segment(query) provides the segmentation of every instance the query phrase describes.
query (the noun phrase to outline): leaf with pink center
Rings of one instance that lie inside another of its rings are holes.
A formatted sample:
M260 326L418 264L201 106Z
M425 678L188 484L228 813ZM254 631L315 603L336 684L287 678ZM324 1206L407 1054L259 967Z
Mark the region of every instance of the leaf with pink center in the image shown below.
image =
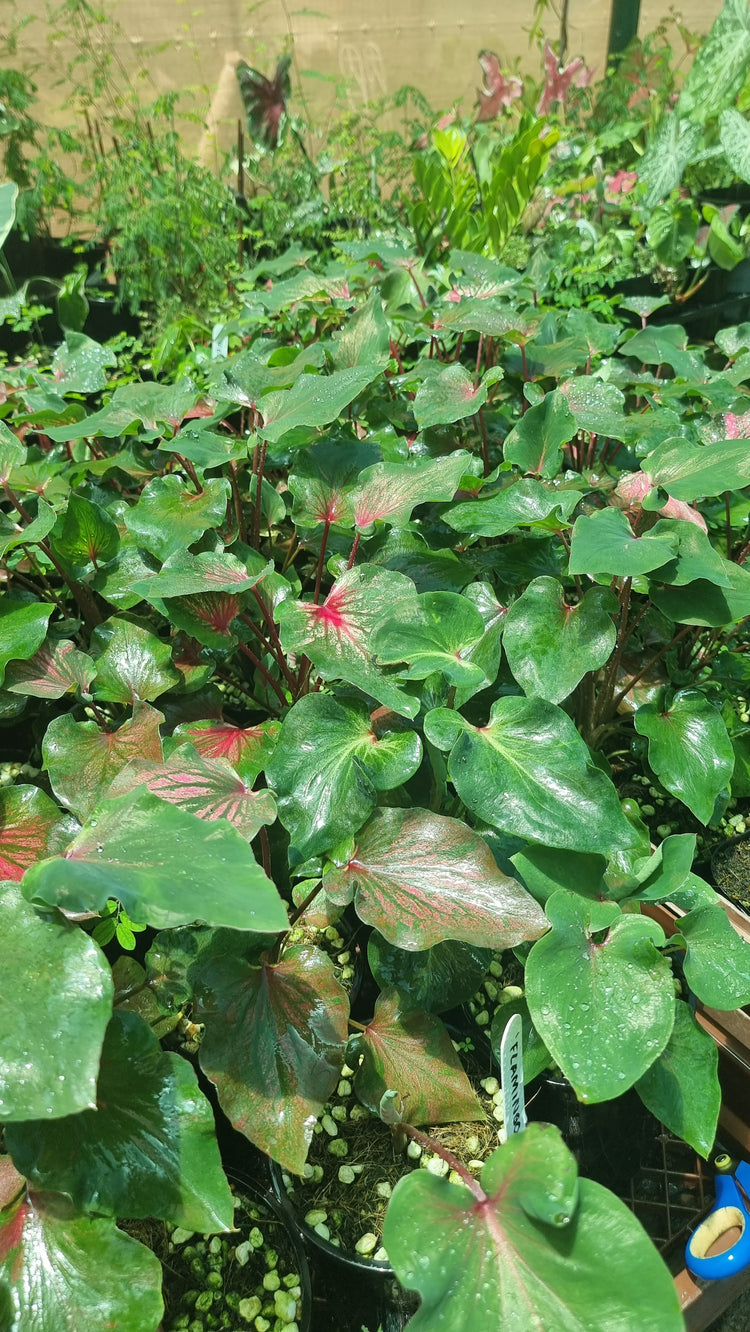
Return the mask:
M413 406L415 419L420 430L436 425L452 423L473 415L486 403L490 385L502 376L502 371L497 367L478 384L460 362L455 362L437 374L424 380L417 392Z
M380 451L370 443L346 439L339 442L325 441L310 448L297 450L288 480L289 489L294 498L294 516L297 526L306 528L324 523L339 527L352 528L354 521L351 494L356 489L362 470L378 461Z
M238 594L225 592L206 592L185 597L169 598L164 601L164 611L171 623L207 647L229 648L236 642L236 636L231 627L240 612L241 600Z
M43 698L57 699L76 691L87 697L96 671L94 663L88 655L78 650L72 641L50 639L30 658L24 661L11 662L6 669L4 688L13 693Z
M227 819L249 842L263 826L273 823L277 813L274 798L268 790L253 791L250 784L238 774L225 758L208 759L198 754L189 743L172 751L166 762L154 762L142 757L135 757L119 774L113 782L110 796L119 796L143 786L160 799L178 806L200 818L208 820Z
M327 897L341 906L353 901L359 918L378 929L389 942L406 949L426 949L446 939L460 940L482 947L502 949L541 937L548 925L540 906L516 880L501 873L484 839L461 821L417 809L377 809L358 836L355 849L347 865L328 871L323 882Z
M51 853L50 841L61 820L61 811L39 787L27 785L0 787L0 880L20 881L27 869Z
M244 564L229 552L201 552L195 556L188 550L180 550L172 555L164 563L160 571L149 578L141 579L133 583L132 589L148 600L189 596L206 592L228 592L236 594L251 589L267 574L273 571L273 563L269 562L258 571L250 575Z
M402 1007L398 991L390 990L381 994L376 1003L374 1016L357 1044L363 1059L355 1077L355 1090L362 1103L377 1114L383 1094L389 1090L396 1091L403 1106L402 1118L413 1125L482 1120L484 1115L455 1051L448 1031L437 1016L424 1010Z
M338 418L345 410L382 371L378 365L359 366L335 371L328 375L301 375L290 389L264 395L257 405L263 416L264 425L259 434L271 443L281 440L286 433L298 426L322 428Z
M376 629L405 602L416 597L416 588L411 580L393 571L384 571L369 564L348 569L336 582L323 603L286 601L277 608L283 650L307 655L323 679L346 681L402 715L413 717L418 710L418 701L399 688L394 671L376 666L371 646Z
M113 732L106 732L94 721L76 722L70 713L54 718L48 726L42 746L44 766L55 796L81 820L85 821L106 794L118 773L133 760L156 761L161 760L162 748L159 727L165 717L146 703L136 702L132 717Z
M252 782L259 773L264 770L272 755L280 729L280 723L274 720L263 722L256 726L243 728L228 722L213 722L208 720L184 723L175 728L171 743L190 743L204 759L225 759L245 781Z
M464 451L458 451L440 459L412 458L396 463L377 463L361 472L358 486L352 497L354 521L358 529L365 529L376 521L386 521L392 526L402 527L409 520L415 507L423 503L450 502L459 488L462 476L475 468L474 459Z
M336 979L330 958L313 946L297 945L286 949L280 962L272 965L264 954L260 959L250 940L222 931L194 964L191 975L199 1003L198 1012L206 1027L199 1055L202 1069L217 1088L221 1107L237 1129L289 1171L302 1173L315 1121L338 1081L348 1033L349 1001Z

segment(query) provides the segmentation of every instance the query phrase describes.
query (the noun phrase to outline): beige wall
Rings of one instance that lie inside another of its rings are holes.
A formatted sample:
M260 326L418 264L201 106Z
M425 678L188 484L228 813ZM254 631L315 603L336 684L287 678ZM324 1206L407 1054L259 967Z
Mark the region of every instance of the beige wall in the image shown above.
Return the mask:
M121 30L115 41L115 52L129 70L148 69L149 78L143 81L144 97L179 86L195 87L197 107L213 106L213 118L230 124L241 111L232 70L238 55L269 73L293 30L296 73L312 70L329 80L301 78L307 102L323 115L337 97L352 107L409 83L417 85L435 106L444 106L459 97L471 104L481 75L475 56L483 46L495 50L510 65L535 74L540 69L538 51L529 48L527 32L533 13L533 0L331 0L279 0L247 5L240 0L205 0L202 6L176 0L114 0L111 10ZM74 47L60 41L51 60L45 49L47 29L38 18L42 0L0 0L0 26L15 13L36 17L23 34L22 47L27 60L46 65L44 77L39 77L42 117L65 121L53 111L62 94L49 74L62 70ZM568 0L569 54L582 53L599 74L604 69L610 8L608 0ZM677 0L687 27L706 31L721 6L721 0ZM656 25L669 8L669 0L642 0L641 33ZM200 128L188 128L185 136L195 144L201 138ZM209 160L212 154L204 136L203 153ZM550 36L558 36L552 19ZM218 135L226 143L227 128Z

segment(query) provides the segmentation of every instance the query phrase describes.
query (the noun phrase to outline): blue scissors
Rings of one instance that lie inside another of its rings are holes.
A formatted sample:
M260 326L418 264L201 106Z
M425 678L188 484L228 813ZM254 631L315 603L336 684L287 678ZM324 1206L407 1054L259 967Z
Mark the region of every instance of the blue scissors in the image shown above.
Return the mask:
M696 1229L687 1243L685 1254L686 1267L695 1276L709 1280L731 1276L750 1266L750 1164L743 1161L736 1165L728 1154L722 1154L715 1159L715 1202L712 1209ZM720 1251L712 1253L708 1252L718 1247ZM725 1247L720 1244L723 1236Z

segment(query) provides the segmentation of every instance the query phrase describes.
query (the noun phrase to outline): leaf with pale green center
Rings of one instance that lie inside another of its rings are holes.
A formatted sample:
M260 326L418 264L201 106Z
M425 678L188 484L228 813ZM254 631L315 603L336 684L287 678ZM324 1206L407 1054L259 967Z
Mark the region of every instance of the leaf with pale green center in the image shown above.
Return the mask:
M26 872L23 893L36 904L58 906L73 913L103 910L109 897L118 898L132 920L148 923L159 929L200 921L241 931L278 932L287 928L287 914L275 888L255 860L245 839L223 819L209 824L143 791L102 802L62 857L47 859Z
M676 1136L686 1142L706 1159L714 1146L721 1103L721 1090L718 1078L718 1049L714 1040L696 1020L687 1003L677 1000L675 1022L669 1042L658 1058L635 1085L641 1099L654 1116Z
M417 809L377 809L356 840L355 850L345 867L328 869L323 882L327 897L343 907L353 900L358 916L397 947L415 950L428 948L447 939L461 940L475 946L503 949L538 937L547 925L541 908L516 880L501 873L485 841L461 821Z
M398 990L402 1008L421 1008L439 1014L468 1001L480 986L492 960L492 950L454 940L446 940L426 950L411 951L391 945L377 930L373 930L367 944L368 963L381 990L393 989Z
M648 739L649 764L667 790L685 803L698 820L707 825L712 816L717 795L729 784L734 766L734 750L721 714L699 690L685 689L676 692L668 706L660 707L653 703L643 704L634 715L635 730Z
M113 988L110 969L100 950L84 932L57 916L41 915L27 903L15 883L0 885L0 1118L0 1123L71 1115L94 1105L102 1044L112 1008Z
M12 693L37 697L57 699L68 693L78 692L87 696L96 672L94 663L88 655L78 650L72 641L47 639L33 656L24 661L11 662L6 668L4 688Z
M339 1079L348 1033L349 1005L347 995L336 980L332 963L324 953L312 946L296 945L286 949L279 963L273 964L252 954L252 944L236 935L217 934L214 945L202 952L190 971L200 1001L198 1011L206 1026L200 1050L200 1064L207 1077L216 1085L221 1106L235 1127L286 1169L302 1174L314 1124Z
M657 949L665 944L664 932L656 922L642 915L623 914L615 903L592 902L564 890L551 895L545 909L552 928L532 949L526 962L525 989L532 1020L549 1051L583 1102L600 1102L620 1095L641 1077L667 1045L674 1024L675 998L670 965Z
M610 589L599 587L590 588L576 605L566 603L563 586L555 579L543 577L532 581L509 609L505 621L503 642L510 669L528 697L541 697L558 704L569 695L587 672L597 670L607 662L615 645L616 633L612 616L619 604Z
M270 561L256 573L249 574L243 563L229 552L202 552L196 555L183 549L170 556L164 563L160 571L151 577L138 580L132 584L132 589L148 600L188 596L196 593L211 592L226 592L239 593L251 589L267 574L273 572L273 565Z
M367 528L375 521L386 521L393 526L402 527L410 518L413 510L418 504L450 501L459 487L462 476L473 469L474 459L465 451L458 451L441 458L412 458L395 463L381 462L367 468L360 474L358 486L351 496L355 525L361 529Z
M559 391L565 397L578 429L607 438L613 438L623 442L632 434L632 419L624 413L625 397L621 390L614 385L589 376L580 376L569 379L560 385Z
M737 622L750 615L750 569L725 561L723 568L729 585L720 587L705 579L698 579L684 587L656 586L649 589L652 599L668 618L678 623L691 624L718 628Z
M124 618L112 617L94 630L91 640L92 654L96 652L96 673L93 692L96 699L132 705L137 701L152 701L180 682L180 674L172 664L170 644L161 640L149 630Z
M489 387L500 378L502 373L499 367L493 368L497 373L486 375L479 384L475 384L474 379L460 362L455 362L425 380L418 389L413 405L414 416L420 431L433 426L453 423L475 414L487 401Z
M61 817L61 811L39 787L28 785L14 785L0 788L0 880L20 880L27 869L41 859L50 854L50 843Z
M166 425L175 430L188 411L196 404L199 394L189 379L183 379L173 384L134 382L116 388L109 403L99 411L70 426L48 428L47 432L56 442L64 442L101 435L106 438L113 438L131 432L138 423L142 424L144 433L153 437L163 432L158 427Z
M405 601L416 597L415 584L400 574L366 565L353 567L338 578L322 603L284 601L277 610L284 652L305 653L324 680L345 680L402 715L413 717L418 709L418 702L400 689L395 671L382 669L375 664L371 643L375 630Z
M225 519L230 490L228 481L223 478L215 478L205 481L203 491L198 494L177 476L155 477L143 490L138 503L125 513L125 525L143 548L163 561L197 541L206 531L220 527Z
M662 325L657 327L648 327L640 330L620 346L620 354L628 358L632 357L648 365L659 367L667 365L673 369L675 376L694 382L701 383L707 379L707 371L701 356L696 350L688 350L688 336L682 325Z
M0 1316L8 1309L8 1321L1 1324L9 1332L81 1332L85 1329L105 1328L123 1332L149 1332L158 1326L164 1308L161 1294L162 1270L155 1253L118 1228L112 1218L90 1219L75 1214L66 1199L54 1194L30 1194L0 1216Z
M577 518L572 532L569 568L570 574L610 574L622 577L636 576L656 569L666 564L676 556L678 545L678 534L665 529L657 537L648 533L642 537L635 536L624 513L617 508L609 507Z
M280 730L280 723L274 720L262 722L256 726L240 727L228 722L202 721L184 723L176 727L172 735L172 742L179 744L185 742L191 744L201 756L207 759L226 759L240 776L250 784L266 766L272 755Z
M458 710L483 687L485 681L494 682L498 676L502 651L501 643L507 608L500 603L491 585L485 582L475 582L466 587L463 595L475 606L483 620L484 630L482 637L468 652L467 660L482 670L484 680L478 685L463 685L457 688L454 703Z
M64 344L58 347L53 358L51 368L55 378L55 387L64 395L75 393L95 393L105 388L107 383L106 370L117 365L117 356L110 347L104 347L81 332L67 331Z
M209 470L234 462L246 460L248 452L248 442L247 437L221 435L215 431L199 427L194 429L184 428L173 438L161 440L157 447L161 451L180 455L201 470Z
M86 820L106 794L118 772L133 760L142 759L155 761L161 759L162 747L159 728L164 719L162 714L145 703L136 702L132 717L111 733L102 730L95 721L75 722L70 712L55 718L49 723L42 744L43 761L54 795L82 821Z
M157 1217L201 1233L233 1228L232 1196L221 1166L212 1108L199 1088L193 1066L178 1054L164 1052L148 1024L135 1013L115 1010L105 1036L97 1088L97 1107L50 1122L38 1119L6 1127L6 1145L16 1165L34 1188L64 1193L80 1211L95 1215Z
M425 736L440 749L451 750L447 774L470 812L495 827L546 845L607 855L638 850L642 841L622 812L616 790L607 776L591 763L590 754L571 719L560 708L542 699L507 697L493 703L489 724L477 729L449 708L434 709L425 717Z
M92 565L96 568L113 560L119 550L119 535L117 527L105 509L100 505L74 493L69 498L60 532L52 538L55 552L72 565L81 566Z
M398 1182L386 1215L383 1241L400 1282L421 1295L420 1309L410 1320L409 1332L463 1332L503 1328L503 1332L629 1332L682 1332L684 1324L671 1274L630 1209L605 1188L587 1179L577 1180L575 1162L553 1125L532 1124L489 1157L481 1176L484 1202L479 1204L473 1190L418 1169Z
M146 757L136 757L113 779L111 796L118 796L143 786L160 799L205 820L227 819L247 841L253 840L262 826L275 822L277 804L268 790L253 791L251 783L241 777L225 758L210 759L199 755L188 743L173 750L165 762L150 760Z
M47 634L47 626L54 606L33 601L28 602L16 600L6 595L0 598L0 684L3 683L5 669L10 661L29 659L42 644Z
M348 838L361 827L376 805L378 791L401 787L419 767L422 751L420 738L412 729L402 730L392 724L375 727L366 707L315 692L298 700L285 718L272 758L266 767L266 778L277 794L280 821L290 833L294 847L306 858L327 850Z
M750 484L750 439L723 440L697 446L687 439L668 439L643 460L642 467L655 486L659 486L676 499L688 502L700 497L720 495L723 491L741 488Z
M356 310L346 322L340 333L334 337L332 352L335 368L339 370L364 365L385 368L390 358L390 341L388 325L383 312L383 302L379 290L374 289L365 303Z
M563 459L563 446L573 438L578 427L566 399L558 389L548 392L542 402L529 408L507 436L503 448L504 459L519 468L525 473L532 473L547 479L554 478L559 472Z
M382 372L379 365L359 365L335 371L329 375L302 374L289 390L265 394L256 405L263 417L264 424L259 434L271 443L281 440L286 433L299 426L322 428L338 418L345 410Z
M489 683L481 666L470 660L471 649L476 646L484 635L484 624L481 614L467 598L455 593L439 591L425 593L404 604L399 612L383 622L374 634L371 645L378 662L387 665L406 663L399 673L403 678L421 680L439 670L451 684L459 686L479 686Z
M745 116L733 107L722 110L720 117L720 137L725 156L736 176L741 180L750 183L750 126Z
M484 1113L457 1056L447 1029L435 1014L402 1005L400 996L394 989L381 993L376 1002L374 1015L357 1044L363 1059L355 1076L354 1087L359 1100L373 1112L377 1114L384 1092L396 1091L405 1121L415 1125L482 1120Z
M524 478L509 485L489 498L456 504L442 515L443 520L456 531L472 533L478 536L500 536L520 526L553 525L559 527L568 527L567 519L583 496L583 492L572 490L553 490L541 482L530 478Z
M679 920L679 930L686 942L687 950L684 964L686 980L697 997L707 1006L721 1010L734 1010L750 1003L750 946L734 929L724 909L719 904L700 905Z

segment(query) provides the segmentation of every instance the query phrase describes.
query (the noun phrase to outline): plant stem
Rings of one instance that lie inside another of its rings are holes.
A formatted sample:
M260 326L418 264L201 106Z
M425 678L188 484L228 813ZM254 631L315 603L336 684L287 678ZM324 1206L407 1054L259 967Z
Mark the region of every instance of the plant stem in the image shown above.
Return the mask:
M255 502L253 516L253 537L252 544L255 549L259 549L260 541L261 507L263 473L267 446L266 441L262 439L257 456L257 472L255 468L256 459L254 456L254 473L256 477Z
M314 604L318 604L327 543L331 522L327 519L325 522L318 562L313 600Z
M353 567L360 542L361 533L357 532L352 547L347 566L347 570L349 570Z
M290 928L298 921L310 905L322 890L322 881L319 881L307 895L295 910L291 914L289 918Z
M594 726L612 715L609 710L616 679L628 633L628 619L632 582L632 578L628 577L623 582L619 595L621 612L615 647L609 662L604 683L597 699L594 711Z
M287 707L287 700L280 685L273 677L259 659L245 643L240 639L238 643L240 649L253 665L260 673L276 694L283 707Z
M476 414L480 429L482 444L482 451L484 471L484 476L487 477L491 469L490 466L487 434L482 409L480 408Z
M620 703L644 674L663 657L666 653L689 633L694 630L694 626L688 625L679 632L642 667L637 671L615 697L609 710L609 716L614 715Z
M240 539L243 543L247 543L247 532L243 508L237 478L237 471L235 463L229 462L229 476L233 499L234 510L238 528L238 534Z
M259 837L261 848L263 868L267 878L271 879L271 861L269 840L266 828L262 826L259 833Z

